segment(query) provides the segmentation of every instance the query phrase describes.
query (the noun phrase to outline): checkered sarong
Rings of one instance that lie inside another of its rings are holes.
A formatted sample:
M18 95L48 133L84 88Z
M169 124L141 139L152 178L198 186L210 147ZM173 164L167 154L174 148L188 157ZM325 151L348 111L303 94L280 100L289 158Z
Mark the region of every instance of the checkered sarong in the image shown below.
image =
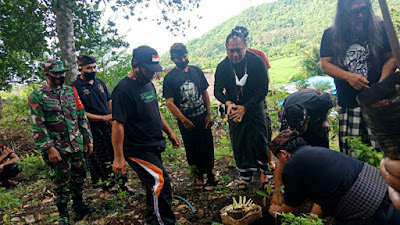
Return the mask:
M384 179L380 176L378 168L373 167L366 163L365 162L363 168L359 174L357 179L346 194L342 197L338 204L336 211L333 216L334 216L335 220L341 221L358 220L364 220L369 218L373 215L380 205L386 193L388 187Z
M347 142L348 142L346 137L349 136L361 137L362 142L368 145L374 146L376 148L380 148L374 136L371 132L371 130L366 127L366 124L362 115L360 107L354 108L349 108L339 107L339 141L340 151L346 154L354 156L354 153L350 153L350 149Z

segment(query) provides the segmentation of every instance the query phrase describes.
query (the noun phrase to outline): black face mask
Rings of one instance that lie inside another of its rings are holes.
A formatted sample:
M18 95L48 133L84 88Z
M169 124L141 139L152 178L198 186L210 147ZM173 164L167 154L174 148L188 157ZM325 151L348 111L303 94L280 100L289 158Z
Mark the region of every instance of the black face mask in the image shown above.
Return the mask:
M151 81L153 78L154 72L151 76L149 75L146 76L140 68L139 66L139 70L136 74L136 77L139 82L143 83L147 83L151 82Z
M59 78L54 77L50 75L49 75L51 83L54 85L52 86L56 86L55 87L63 85L65 80L65 76L63 76Z
M83 76L89 81L94 79L96 75L96 72L84 72Z
M182 69L182 70L186 68L189 63L189 61L187 58L185 61L181 62L175 62L176 66L180 69Z

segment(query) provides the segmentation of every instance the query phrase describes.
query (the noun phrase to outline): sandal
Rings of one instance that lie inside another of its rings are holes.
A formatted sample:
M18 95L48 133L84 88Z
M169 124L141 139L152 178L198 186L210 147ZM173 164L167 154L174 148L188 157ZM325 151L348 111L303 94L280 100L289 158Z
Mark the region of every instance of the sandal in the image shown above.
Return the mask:
M205 186L205 184L203 183L200 184L196 183L196 179L194 182L194 189L197 191L203 191Z
M262 181L261 187L263 191L267 193L268 191L268 185L271 185L270 184L268 180L267 180L263 182ZM271 190L271 186L270 186L270 190Z
M210 186L215 186L224 184L224 181L219 179L214 175L213 176L210 180L208 177L207 182Z
M240 190L245 191L249 189L249 183L241 182L237 184L237 186Z

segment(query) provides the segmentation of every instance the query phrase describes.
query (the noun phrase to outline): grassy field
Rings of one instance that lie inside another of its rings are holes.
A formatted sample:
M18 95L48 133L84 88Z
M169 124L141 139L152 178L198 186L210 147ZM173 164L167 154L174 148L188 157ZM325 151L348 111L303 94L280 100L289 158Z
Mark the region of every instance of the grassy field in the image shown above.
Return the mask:
M300 63L301 57L297 56L298 57L293 57L276 59L270 60L271 68L269 71L271 78L273 87L274 86L279 86L288 83L290 79L293 75L295 75L300 72L301 68Z

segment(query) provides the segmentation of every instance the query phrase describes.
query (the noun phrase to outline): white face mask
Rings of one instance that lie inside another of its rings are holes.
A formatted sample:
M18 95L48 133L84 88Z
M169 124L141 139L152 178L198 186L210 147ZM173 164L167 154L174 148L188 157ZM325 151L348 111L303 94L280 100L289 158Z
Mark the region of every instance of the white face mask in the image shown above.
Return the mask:
M247 67L245 67L245 73L241 79L239 81L239 79L234 69L233 68L234 76L235 74L236 85L242 87L246 84L248 76L247 71Z

